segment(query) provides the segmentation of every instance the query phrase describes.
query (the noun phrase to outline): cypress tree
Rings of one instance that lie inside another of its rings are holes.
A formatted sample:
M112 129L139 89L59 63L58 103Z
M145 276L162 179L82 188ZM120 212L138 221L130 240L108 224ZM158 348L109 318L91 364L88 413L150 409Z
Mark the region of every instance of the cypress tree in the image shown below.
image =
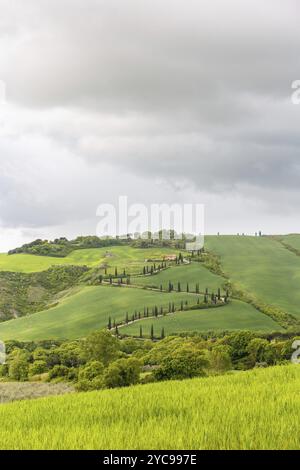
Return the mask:
M115 277L119 276L118 275L118 271L116 266L115 271Z
M187 289L186 290L188 294L189 292L189 284L187 282Z
M150 334L151 340L154 340L154 328L152 323L151 328L151 333Z
M141 325L140 328L140 332L139 337L142 338L143 338L143 331Z
M111 316L110 318L109 316L108 325L108 330L111 330L112 326Z
M221 292L219 287L218 289L218 300L222 299L221 298Z
M120 335L119 334L118 327L116 324L115 331L116 336Z
M129 322L129 317L128 312L126 312L126 316L125 321L127 325Z
M165 337L165 332L164 328L162 328L161 333L161 339L164 339Z
M181 285L179 281L178 283L178 290L177 288L178 292L181 292Z

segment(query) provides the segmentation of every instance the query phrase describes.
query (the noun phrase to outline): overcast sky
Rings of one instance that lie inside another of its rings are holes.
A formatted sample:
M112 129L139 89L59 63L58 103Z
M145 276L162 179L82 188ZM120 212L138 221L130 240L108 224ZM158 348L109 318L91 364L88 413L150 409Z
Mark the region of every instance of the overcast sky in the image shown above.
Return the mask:
M6 104L0 104L0 251L37 237L72 236L95 232L97 224L96 210L99 203L115 203L119 195L127 195L132 203L205 203L206 233L266 232L281 233L300 231L300 107L291 102L292 82L300 78L299 59L300 49L299 4L297 0L112 0L0 0L0 78L6 85Z

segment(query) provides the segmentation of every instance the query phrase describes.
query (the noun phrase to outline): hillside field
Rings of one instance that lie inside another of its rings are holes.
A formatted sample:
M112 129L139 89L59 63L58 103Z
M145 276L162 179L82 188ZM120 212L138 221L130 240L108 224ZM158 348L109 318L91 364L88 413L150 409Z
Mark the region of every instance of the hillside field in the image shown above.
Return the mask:
M211 291L217 292L217 288L222 288L225 280L221 277L212 273L199 262L195 262L188 265L183 265L175 266L165 270L158 274L151 276L141 276L132 278L132 283L139 285L159 288L161 284L164 289L168 289L169 280L174 285L174 289L177 290L178 286L178 282L180 282L182 290L186 289L188 282L190 291L195 291L195 284L199 283L200 292L205 292L206 287Z
M238 287L248 293L253 295L260 300L270 305L276 306L293 315L300 319L300 257L291 252L282 246L279 242L267 237L229 236L210 236L205 239L206 247L219 255L223 270Z
M299 449L300 435L299 421L300 417L300 369L298 365L293 366L289 365L255 370L217 377L179 381L174 381L135 386L129 388L86 393L4 404L0 408L0 449L7 449L163 449Z
M188 301L190 305L195 305L197 301L197 295L182 293L164 293L135 288L103 286L92 286L90 287L82 287L78 292L77 288L74 294L63 299L56 307L24 317L0 323L0 336L1 340L15 339L22 340L63 339L72 339L84 336L96 329L101 329L107 326L109 316L118 321L124 320L127 311L131 316L137 310L143 312L144 307L154 308L154 305L168 307L169 302L174 302L177 307L183 301Z
M264 332L278 331L282 330L278 324L269 317L258 311L252 306L246 303L234 300L227 305L221 307L202 310L195 310L179 312L162 317L145 319L120 328L120 333L130 335L139 336L141 326L145 337L149 337L152 324L154 328L154 334L159 337L163 327L167 336L176 333L187 332L206 331L244 330L249 329Z
M114 268L117 267L121 270L126 269L134 274L139 274L145 263L145 259L153 258L162 259L164 255L173 254L178 253L170 248L156 248L142 249L125 246L112 246L110 247L75 250L66 257L61 258L23 254L8 255L4 253L0 254L0 271L7 271L28 273L46 270L50 267L56 265L85 265L90 267L99 266L106 263L112 269L108 269L108 273L114 273Z

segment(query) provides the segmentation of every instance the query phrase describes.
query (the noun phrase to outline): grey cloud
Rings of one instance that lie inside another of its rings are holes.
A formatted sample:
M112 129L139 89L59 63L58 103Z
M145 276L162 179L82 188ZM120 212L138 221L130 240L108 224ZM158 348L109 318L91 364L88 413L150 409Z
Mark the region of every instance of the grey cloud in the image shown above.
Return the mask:
M245 206L256 204L251 217L264 217L267 211L285 217L286 213L298 215L299 157L299 107L290 104L291 82L297 78L300 37L296 1L268 0L264 2L232 0L195 1L169 0L162 1L118 0L0 0L2 14L0 20L0 78L6 81L10 105L0 124L0 219L5 226L54 226L83 221L103 198L115 198L123 191L146 200L167 198L165 185L171 198L184 197L204 198L208 205L217 200L223 211L226 198L231 201L233 217L238 221ZM152 191L156 180L162 181Z

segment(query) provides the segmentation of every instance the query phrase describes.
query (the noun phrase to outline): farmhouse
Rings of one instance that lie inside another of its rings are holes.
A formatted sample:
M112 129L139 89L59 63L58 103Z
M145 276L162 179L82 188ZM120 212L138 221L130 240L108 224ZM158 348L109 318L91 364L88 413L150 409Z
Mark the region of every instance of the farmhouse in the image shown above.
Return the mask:
M162 258L166 261L176 261L177 257L177 255L175 254L169 254L171 255L167 255Z

